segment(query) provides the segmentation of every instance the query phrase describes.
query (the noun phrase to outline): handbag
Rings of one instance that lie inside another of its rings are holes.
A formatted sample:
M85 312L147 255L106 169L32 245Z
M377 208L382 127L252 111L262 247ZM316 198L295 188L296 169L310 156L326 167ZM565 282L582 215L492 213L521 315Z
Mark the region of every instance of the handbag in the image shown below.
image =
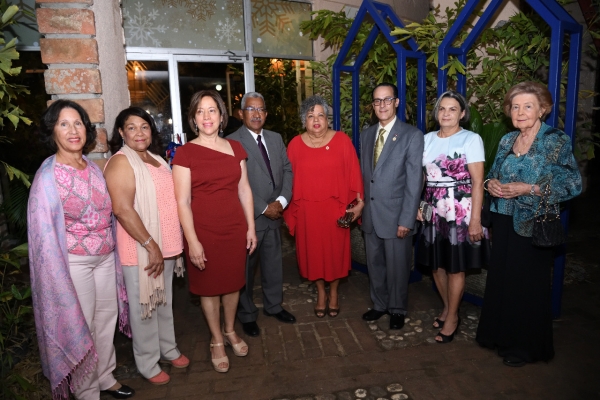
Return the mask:
M433 206L425 201L421 201L420 204L419 208L422 214L423 220L427 222L430 222L432 218L433 214Z
M351 224L352 220L354 216L354 212L348 211L358 204L358 202L355 198L346 208L347 211L346 211L344 215L337 220L337 223L338 227L345 228L349 228Z
M560 211L557 203L552 206L552 207L548 204L550 192L550 188L548 184L542 193L542 197L538 206L534 219L532 238L533 245L541 247L551 247L560 245L566 242L566 237L560 218Z
M483 227L490 228L492 224L492 219L491 206L492 196L488 194L485 194L484 197L483 205L481 213L481 224Z

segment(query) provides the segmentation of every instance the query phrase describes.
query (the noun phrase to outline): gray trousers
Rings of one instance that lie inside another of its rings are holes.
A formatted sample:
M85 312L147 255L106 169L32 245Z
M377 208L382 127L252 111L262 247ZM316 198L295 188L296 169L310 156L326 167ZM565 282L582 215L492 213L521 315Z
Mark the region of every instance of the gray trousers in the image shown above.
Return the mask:
M253 301L253 290L256 264L260 256L261 280L263 298L264 310L270 313L277 313L283 310L281 304L283 300L283 273L282 262L281 233L279 229L266 228L268 229L256 232L258 243L257 248L251 256L247 257L246 266L246 285L240 292L240 296L237 313L238 319L243 323L253 322L257 320L258 310Z
M158 306L152 313L151 317L142 320L140 303L138 266L123 266L123 272L129 303L129 316L132 334L133 349L136 365L141 375L148 379L157 375L162 371L158 364L159 359L172 360L177 359L180 355L175 339L172 304L172 284L175 259L165 259L164 277L165 283L166 304Z
M374 304L374 309L378 311L387 311L406 315L408 298L408 283L410 275L412 255L412 235L402 239L398 238L386 239L379 238L376 233L364 233L369 276L371 298Z

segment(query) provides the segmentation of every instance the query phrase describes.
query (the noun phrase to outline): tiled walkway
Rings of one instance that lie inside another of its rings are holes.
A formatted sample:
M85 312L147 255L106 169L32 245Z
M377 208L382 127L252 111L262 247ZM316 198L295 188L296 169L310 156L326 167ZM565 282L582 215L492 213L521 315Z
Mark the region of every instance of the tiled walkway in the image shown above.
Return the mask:
M409 321L401 331L388 331L388 316L372 324L362 321L361 316L370 305L367 275L354 271L340 284L341 312L337 318L317 319L313 312L315 294L312 286L300 278L297 272L292 241L286 240L284 252L285 307L298 318L297 324L284 324L260 314L257 322L262 330L259 338L244 337L250 348L249 356L238 358L228 349L231 366L229 373L221 374L214 371L210 362L208 330L199 307L199 301L188 293L185 281L176 278L174 299L176 332L180 349L191 359L191 365L181 371L165 365L165 371L171 374L172 380L168 385L157 387L150 385L137 372L133 360L130 342L119 334L117 346L118 362L117 377L137 390L136 399L286 399L292 400L381 399L600 399L600 343L600 284L590 282L576 283L565 287L562 318L555 322L555 359L548 364L538 363L519 368L509 368L491 351L480 348L473 340L480 309L465 302L460 308L463 325L454 342L443 346L432 342L436 331L431 326L440 304L429 279L410 285ZM583 257L596 265L589 280L598 281L600 277L598 270L598 228L590 225L573 238L569 249L577 253L572 257ZM241 334L241 325L236 324L237 331Z

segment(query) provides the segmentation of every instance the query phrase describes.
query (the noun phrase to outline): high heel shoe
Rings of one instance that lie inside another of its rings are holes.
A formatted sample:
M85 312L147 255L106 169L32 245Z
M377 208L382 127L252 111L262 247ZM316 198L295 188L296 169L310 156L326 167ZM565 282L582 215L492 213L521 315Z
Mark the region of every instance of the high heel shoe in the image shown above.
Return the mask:
M460 316L458 319L456 328L452 334L448 335L442 334L440 330L437 336L441 336L442 340L436 340L437 343L443 344L452 342L455 335L458 331L461 321Z
M434 329L442 329L444 325L445 321L446 320L440 320L439 318L435 318L434 321L434 324L433 323L432 326ZM436 324L438 325L436 326L437 325L433 325Z
M243 357L247 355L248 353L248 347L244 340L240 338L240 342L235 344L231 341L229 337L233 335L235 335L235 331L233 332L226 332L222 328L222 333L224 337L225 346L226 345L230 345L232 348L235 355L239 357ZM242 347L246 347L246 352L242 351Z
M212 351L211 354L211 361L216 372L224 373L229 370L229 360L227 356L222 357L214 359L212 357ZM215 347L224 346L224 344L222 343L214 343L216 344L211 343L210 346L211 348ZM223 363L227 363L227 367L223 368L220 368L219 365Z

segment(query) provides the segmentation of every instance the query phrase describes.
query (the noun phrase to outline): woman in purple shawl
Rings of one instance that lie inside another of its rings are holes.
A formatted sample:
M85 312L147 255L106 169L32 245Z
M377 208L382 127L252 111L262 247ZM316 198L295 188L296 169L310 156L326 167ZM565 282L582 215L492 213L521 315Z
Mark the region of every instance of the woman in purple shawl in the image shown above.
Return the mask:
M28 205L28 224L29 254L33 303L37 335L43 372L50 381L54 399L69 398L69 389L77 399L99 399L102 390L116 398L127 398L133 396L134 390L117 382L112 373L116 365L113 341L116 322L118 317L120 330L129 334L122 271L115 250L111 202L102 173L98 167L83 155L84 148L94 145L96 132L87 114L81 106L69 100L57 100L42 115L40 132L42 140L56 153L44 161L33 180Z

